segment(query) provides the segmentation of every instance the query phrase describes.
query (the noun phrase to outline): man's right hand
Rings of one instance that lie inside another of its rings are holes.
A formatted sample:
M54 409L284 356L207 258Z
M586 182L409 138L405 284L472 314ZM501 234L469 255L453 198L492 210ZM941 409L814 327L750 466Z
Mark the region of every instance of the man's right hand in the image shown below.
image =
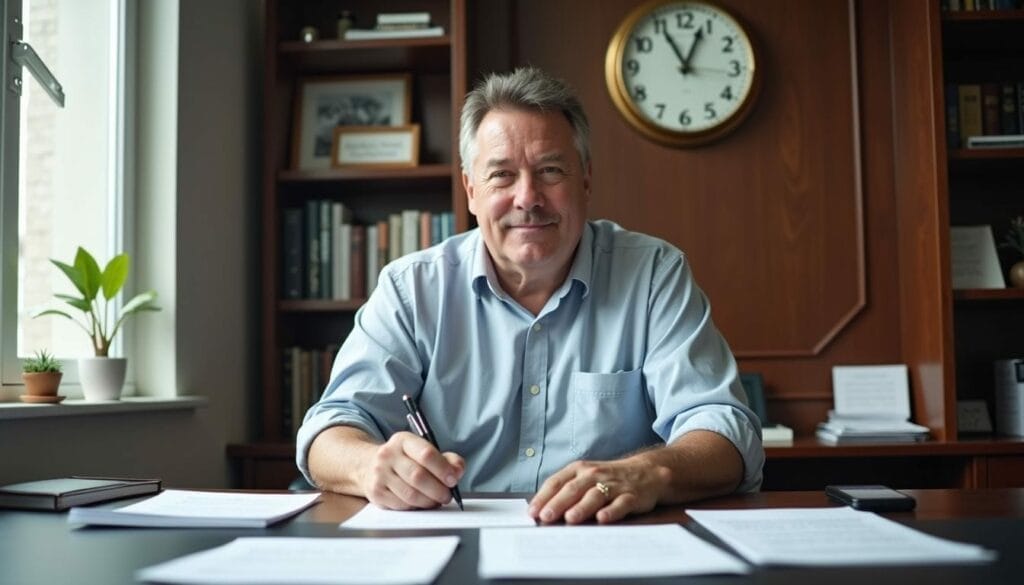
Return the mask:
M431 508L448 503L451 499L451 488L457 484L465 469L465 462L459 455L449 452L441 453L428 441L410 432L400 432L395 434L385 443L377 448L365 469L361 482L365 498L383 508L403 510L410 509Z

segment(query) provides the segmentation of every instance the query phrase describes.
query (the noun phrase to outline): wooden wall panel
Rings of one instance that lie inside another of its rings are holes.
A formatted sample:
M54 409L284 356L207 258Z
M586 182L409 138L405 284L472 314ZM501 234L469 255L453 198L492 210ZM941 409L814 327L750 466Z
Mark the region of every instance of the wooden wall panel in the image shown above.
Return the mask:
M711 300L714 319L740 359L741 368L764 373L771 416L807 434L831 406L831 365L901 362L899 234L893 185L893 124L888 3L881 0L856 3L839 0L719 0L745 20L760 44L765 84L752 116L721 142L691 151L655 145L632 129L616 112L605 87L602 59L616 25L641 0L604 0L599 11L589 0L518 0L472 16L477 31L512 22L507 52L490 46L479 53L498 57L493 63L479 56L470 71L508 70L511 66L533 64L567 80L580 92L593 126L594 190L590 216L613 219L627 227L660 236L685 250L700 284Z

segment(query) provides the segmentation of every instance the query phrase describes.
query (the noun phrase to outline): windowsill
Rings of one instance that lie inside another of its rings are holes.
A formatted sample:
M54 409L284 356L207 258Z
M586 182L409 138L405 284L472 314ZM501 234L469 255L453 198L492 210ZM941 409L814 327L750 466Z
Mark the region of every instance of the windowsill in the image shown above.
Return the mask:
M207 405L208 399L202 396L182 396L171 398L143 397L125 397L118 401L96 402L88 402L82 399L69 399L59 404L32 404L17 402L0 402L0 420L6 420L53 417L99 415L181 410L193 410Z

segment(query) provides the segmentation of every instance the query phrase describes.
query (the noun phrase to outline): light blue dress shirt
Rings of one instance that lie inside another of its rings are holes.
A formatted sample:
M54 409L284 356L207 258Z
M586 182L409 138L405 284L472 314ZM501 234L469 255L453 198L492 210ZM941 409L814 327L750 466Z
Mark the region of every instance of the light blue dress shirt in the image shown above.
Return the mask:
M415 397L433 429L441 449L463 455L467 469L460 483L461 491L534 492L547 477L576 459L607 460L622 457L647 446L670 443L691 430L716 431L734 444L746 465L740 491L756 490L760 486L764 456L758 419L747 407L732 353L710 319L708 300L694 282L683 252L662 240L625 230L608 220L587 223L568 277L536 317L502 291L478 228L391 263L383 270L373 294L355 316L354 327L337 356L328 385L320 401L309 410L297 435L297 464L308 480L308 450L315 437L329 426L355 426L381 440L407 428L402 393Z

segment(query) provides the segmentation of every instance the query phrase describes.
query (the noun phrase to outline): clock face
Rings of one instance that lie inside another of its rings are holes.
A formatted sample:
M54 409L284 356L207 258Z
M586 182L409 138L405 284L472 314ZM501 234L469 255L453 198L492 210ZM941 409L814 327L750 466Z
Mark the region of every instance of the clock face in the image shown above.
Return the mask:
M758 72L753 44L743 26L725 10L707 2L687 1L671 2L658 1L641 6L625 19L613 38L606 59L606 78L613 101L627 120L649 137L664 143L680 146L692 146L716 139L735 127L749 112L758 88Z

